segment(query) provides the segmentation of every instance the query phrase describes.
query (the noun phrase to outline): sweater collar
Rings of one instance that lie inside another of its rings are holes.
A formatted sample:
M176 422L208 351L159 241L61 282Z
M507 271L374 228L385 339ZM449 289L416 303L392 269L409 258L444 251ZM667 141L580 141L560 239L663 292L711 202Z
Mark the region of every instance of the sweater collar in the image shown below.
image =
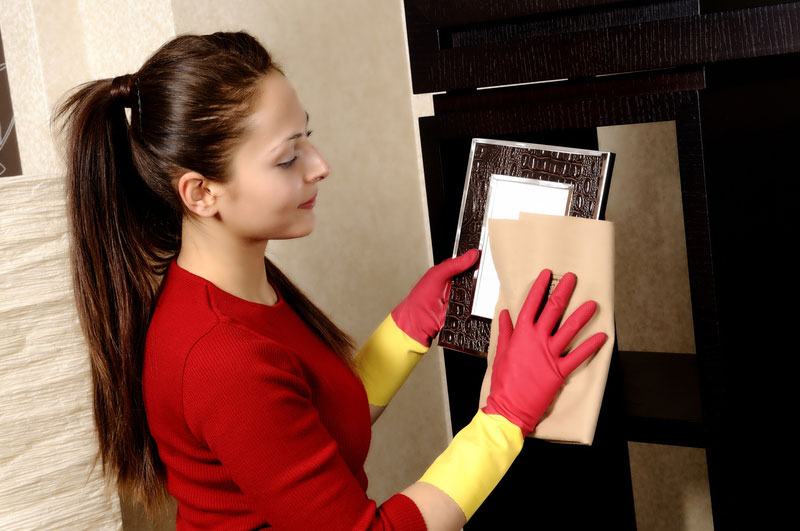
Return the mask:
M258 330L268 321L275 317L279 313L283 312L287 307L284 297L271 281L270 283L278 298L275 304L269 305L247 300L234 295L220 288L210 281L185 269L178 264L176 255L169 263L168 274L182 281L187 282L196 286L205 288L209 295L210 301L216 310L227 316L236 318Z

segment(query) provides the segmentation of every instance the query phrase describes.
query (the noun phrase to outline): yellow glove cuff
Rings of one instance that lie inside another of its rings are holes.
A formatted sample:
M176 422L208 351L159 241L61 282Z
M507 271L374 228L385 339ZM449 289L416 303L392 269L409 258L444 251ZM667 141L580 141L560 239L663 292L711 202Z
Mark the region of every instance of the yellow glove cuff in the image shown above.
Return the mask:
M355 356L357 371L365 387L369 403L378 406L386 406L405 381L412 370L429 348L415 340L398 327L390 313L368 339Z
M488 414L479 409L472 421L455 435L453 440L443 453L439 455L419 480L434 485L452 498L461 507L468 521L503 477L516 457L522 450L524 439L522 431L518 426L499 414Z

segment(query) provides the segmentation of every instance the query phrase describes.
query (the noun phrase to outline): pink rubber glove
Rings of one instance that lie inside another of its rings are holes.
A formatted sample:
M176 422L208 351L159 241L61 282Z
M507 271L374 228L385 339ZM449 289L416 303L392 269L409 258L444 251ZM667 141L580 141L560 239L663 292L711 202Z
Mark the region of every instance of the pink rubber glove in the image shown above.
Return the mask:
M548 289L552 271L544 268L534 283L513 327L508 309L503 309L499 314L499 330L496 354L492 365L491 384L486 406L481 409L486 413L500 414L521 428L524 437L532 432L560 389L565 379L571 372L602 347L608 337L606 333L600 332L588 338L564 357L560 355L595 313L597 302L590 300L578 307L553 335L554 328L566 309L577 281L576 274L568 272L558 282L540 316L535 320L536 314Z
M398 326L408 335L425 346L430 346L434 337L438 334L443 326L451 290L451 278L467 270L475 264L480 255L480 250L473 248L458 256L446 259L428 269L407 295L390 313Z

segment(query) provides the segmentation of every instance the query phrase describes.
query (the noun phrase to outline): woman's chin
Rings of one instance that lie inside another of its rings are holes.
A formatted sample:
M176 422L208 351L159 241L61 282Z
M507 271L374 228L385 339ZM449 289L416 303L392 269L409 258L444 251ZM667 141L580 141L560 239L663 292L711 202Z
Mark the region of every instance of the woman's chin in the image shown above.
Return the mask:
M315 216L311 215L308 220L300 225L298 232L300 232L299 237L305 236L313 232L315 225Z

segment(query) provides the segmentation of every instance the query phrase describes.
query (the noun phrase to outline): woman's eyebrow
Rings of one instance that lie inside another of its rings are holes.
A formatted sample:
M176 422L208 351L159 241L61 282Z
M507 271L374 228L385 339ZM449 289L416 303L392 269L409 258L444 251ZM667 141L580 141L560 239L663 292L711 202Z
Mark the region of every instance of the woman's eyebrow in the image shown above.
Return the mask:
M270 152L272 152L276 150L279 146L286 142L300 137L303 133L299 132L290 136L270 150ZM310 117L308 112L306 110L306 125L308 124Z

